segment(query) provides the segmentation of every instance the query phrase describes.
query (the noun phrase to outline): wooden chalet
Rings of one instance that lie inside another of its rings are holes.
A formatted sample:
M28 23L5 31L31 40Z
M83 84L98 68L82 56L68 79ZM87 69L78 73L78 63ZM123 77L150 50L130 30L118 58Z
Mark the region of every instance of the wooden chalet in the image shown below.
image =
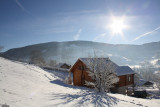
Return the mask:
M115 87L111 89L113 93L114 92L124 94L131 94L129 93L133 92L132 88L134 84L134 72L130 67L126 66L119 66L113 62L108 58L98 58L97 63L102 60L102 59L106 61L106 66L108 62L110 64L114 67L115 67L115 72L118 77L119 77L119 81L115 86ZM85 86L85 81L92 81L91 77L89 76L88 75L87 69L88 70L89 70L90 66L88 62L95 59L92 58L79 58L69 71L73 73L73 84L77 86Z

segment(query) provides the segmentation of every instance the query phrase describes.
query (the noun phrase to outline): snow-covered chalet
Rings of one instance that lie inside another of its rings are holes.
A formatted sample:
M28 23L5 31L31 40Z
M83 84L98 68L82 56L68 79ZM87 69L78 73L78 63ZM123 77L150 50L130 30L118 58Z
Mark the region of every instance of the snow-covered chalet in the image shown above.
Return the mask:
M114 92L122 94L128 94L128 95L132 93L133 92L134 80L134 76L135 72L128 66L119 66L112 61L108 58L97 58L96 63L99 63L99 61L104 60L106 61L106 66L108 62L109 64L113 65L111 66L115 68L115 72L116 74L119 78L119 81L116 85L115 83L115 87L110 90L113 92ZM70 70L73 74L73 84L77 86L85 86L85 81L92 81L91 77L88 74L87 70L89 70L90 66L91 65L87 62L89 62L95 59L93 58L79 58L75 63Z

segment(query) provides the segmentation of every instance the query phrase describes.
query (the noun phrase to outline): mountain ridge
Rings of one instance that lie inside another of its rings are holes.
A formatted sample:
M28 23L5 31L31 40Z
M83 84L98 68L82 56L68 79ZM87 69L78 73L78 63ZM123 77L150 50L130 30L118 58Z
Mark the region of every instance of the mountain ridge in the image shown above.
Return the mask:
M160 41L154 42L149 42L141 44L114 44L102 42L86 41L87 40L77 40L75 41L59 41L61 42L57 41L47 42L42 43L44 42L40 43L38 43L24 46L20 47L12 48L5 51L5 52L13 49L17 49L31 46L43 44L54 43L52 42L56 43L60 43L71 42L91 42L104 44L117 45L135 45L136 46L149 44L154 43L160 43Z
M24 61L29 62L29 58L33 50L38 50L42 53L45 60L55 60L58 62L65 62L73 64L79 57L88 57L89 55L93 56L95 52L97 56L110 57L112 60L121 65L128 65L126 64L132 65L136 65L146 60L149 61L155 59L160 59L160 40L159 42L155 42L147 43L141 45L123 44L111 44L98 42L88 41L67 41L63 42L50 42L37 44L25 46L24 47L16 48L11 49L3 53L4 56L14 60L20 60Z

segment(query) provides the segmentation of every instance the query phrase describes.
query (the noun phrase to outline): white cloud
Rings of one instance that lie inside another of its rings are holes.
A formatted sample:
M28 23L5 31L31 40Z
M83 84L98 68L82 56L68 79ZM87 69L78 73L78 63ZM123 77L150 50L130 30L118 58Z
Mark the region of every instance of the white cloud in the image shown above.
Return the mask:
M77 33L74 37L74 40L78 40L80 36L80 34L82 31L82 29L79 29Z
M134 68L141 68L143 66L139 65L127 65L133 69Z
M99 35L94 38L93 41L95 41L100 38L102 38L106 36L106 33L103 33Z
M143 34L139 36L132 40L133 41L135 41L139 39L152 33L160 29L160 26L155 29L149 32Z
M17 0L15 0L17 5L25 12L31 15L31 13L27 10L26 10L22 4Z

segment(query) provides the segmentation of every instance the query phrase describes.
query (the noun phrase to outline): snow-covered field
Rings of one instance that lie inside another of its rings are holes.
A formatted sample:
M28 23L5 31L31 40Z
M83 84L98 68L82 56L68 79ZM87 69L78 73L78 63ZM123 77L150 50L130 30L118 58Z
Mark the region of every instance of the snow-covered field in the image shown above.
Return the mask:
M82 87L78 87L70 85L65 84L62 80L68 75L67 73L55 71L51 73L47 72L40 68L32 65L24 64L26 63L14 62L0 57L0 106L5 103L11 107L48 107L63 106L68 107L85 106L89 107L90 106L95 106L99 107L104 106L127 107L140 106L149 107L160 107L160 99L147 99L135 98L126 96L119 94L111 94L111 93L103 95L101 94L95 94L94 90Z

